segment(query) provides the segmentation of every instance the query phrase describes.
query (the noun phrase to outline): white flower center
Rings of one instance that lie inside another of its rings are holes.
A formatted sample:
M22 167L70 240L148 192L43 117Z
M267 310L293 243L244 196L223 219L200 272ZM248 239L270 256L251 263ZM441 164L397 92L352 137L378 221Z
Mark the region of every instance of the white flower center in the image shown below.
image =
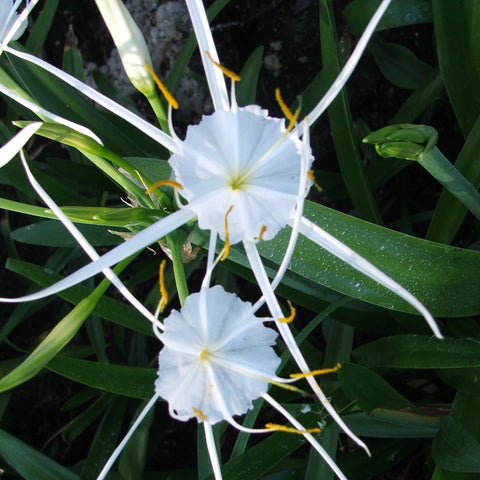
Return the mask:
M231 243L258 238L261 230L265 230L264 239L272 239L293 217L298 199L299 180L302 173L302 143L296 134L286 132L284 120L269 117L266 111L256 105L227 111L218 111L211 115L203 117L199 125L189 127L185 141L181 145L179 151L172 156L170 161L176 180L185 188L180 192L188 201L188 207L197 215L200 228L216 231L224 239L224 218L228 209L233 206L228 218L228 228Z

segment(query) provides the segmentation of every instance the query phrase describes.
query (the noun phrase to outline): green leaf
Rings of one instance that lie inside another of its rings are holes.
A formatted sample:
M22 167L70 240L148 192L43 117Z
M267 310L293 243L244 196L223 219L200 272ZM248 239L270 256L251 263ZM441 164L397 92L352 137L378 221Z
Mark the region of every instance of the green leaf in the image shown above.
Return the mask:
M413 404L393 388L376 373L362 366L346 363L342 367L338 372L338 376L340 383L342 389L349 398L355 401L363 411L370 412L376 408L395 409L399 409L407 407L416 408Z
M48 362L52 358L71 340L95 306L95 300L93 297L85 299L80 303L65 317L57 325L35 350L29 355L27 359L7 375L0 379L0 392L8 390L28 380L38 373Z
M419 88L417 88L403 104L392 119L390 124L403 123L412 123L438 98L444 89L443 79L437 67Z
M151 325L135 308L122 302L103 296L98 302L94 311L95 314L105 319L120 325L142 333L149 336L153 336ZM6 267L10 270L20 274L26 277L44 287L46 287L62 279L62 276L50 271L46 271L44 267L15 259L8 259ZM58 296L72 304L76 305L84 298L91 293L91 290L82 285L78 285L58 293Z
M62 435L66 437L67 442L71 442L81 435L99 417L112 402L112 397L109 395L101 395L94 403L86 408L76 417L71 421L68 424L62 431ZM94 392L95 393L98 397L98 392Z
M121 119L114 119L107 114L97 110L75 89L37 66L8 54L12 67L12 71L17 75L15 79L37 102L47 109L87 127L96 132L101 132L101 138L107 148L111 147L116 152L121 155L138 154L147 156L150 151L158 151L158 144L138 130Z
M440 418L440 429L434 440L432 447L432 456L437 465L443 469L455 472L480 472L480 444L468 431L462 424L450 416L445 416Z
M125 160L134 167L134 169L142 173L148 177L156 181L163 179L169 179L171 175L171 168L167 160L157 159L153 158L137 157L125 157Z
M471 368L445 369L439 370L436 373L442 380L450 386L458 391L480 395L480 367L473 367Z
M0 456L16 471L26 480L80 480L77 475L8 433L0 429Z
M149 399L153 396L154 383L156 376L156 370L149 368L132 367L107 364L101 364L96 362L60 356L58 356L48 364L47 368L58 374L85 385L109 392L130 397L144 399Z
M118 442L118 438L124 421L128 398L120 397L116 397L106 412L98 429L90 447L89 453L83 465L81 476L81 480L95 480L110 456L110 454L116 446Z
M347 415L343 417L347 425L358 435L379 438L430 438L434 437L438 430L438 419L439 418L410 412L376 409L368 414L364 413L356 413Z
M149 432L153 418L154 408L152 407L148 413L137 427L135 431L124 448L119 458L118 471L124 480L136 480L142 477L142 473L144 470L146 457L148 446ZM135 419L145 407L147 402L142 402L136 412Z
M236 96L238 105L241 106L255 104L258 80L259 75L262 64L264 50L263 46L256 48L248 58L241 72L240 73L241 81L236 84Z
M51 27L53 19L59 3L59 0L47 0L36 21L30 32L29 36L26 43L26 48L31 51L32 54L39 56L41 53L48 33Z
M303 436L283 433L275 433L264 440L249 448L246 452L239 456L222 465L222 472L225 478L231 478L237 480L256 480L262 478L270 469L276 465L288 455L296 450L306 442ZM207 478L207 480L213 480L213 475Z
M452 2L441 0L432 0L436 45L440 68L448 95L463 133L467 137L480 112L480 71L477 67L480 62L480 3L476 0L459 0Z
M56 247L74 247L79 246L77 242L65 228L61 222L54 220L49 220L22 227L14 231L11 236L13 240L32 245ZM80 232L86 237L90 244L97 246L108 246L120 244L122 240L119 236L111 234L106 228L101 226L91 225L77 225Z
M444 189L441 194L432 219L427 232L426 238L434 241L446 243L451 243L462 223L468 211L464 204L454 197L448 190ZM480 114L476 120L455 162L454 166L473 186L477 190L480 186L480 156L477 154L480 149Z
M93 292L79 302L69 314L63 318L33 352L21 364L8 374L0 379L0 392L10 389L30 379L46 366L49 361L62 350L65 345L70 341L91 313L102 296L110 285L109 279L104 279ZM130 260L126 259L118 264L114 270L117 273L121 272L128 264Z
M432 15L431 0L393 0L376 29L381 30L422 23L430 23L433 17ZM371 17L380 4L381 0L354 0L348 4L344 11L348 26L353 35L361 35Z
M431 336L415 335L397 335L392 337L383 338L364 345L354 350L353 355L355 361L369 367L426 369L437 368L480 367L480 345L477 341L466 339L456 339L448 338L440 340Z
M398 44L383 42L378 39L370 43L369 50L373 53L376 63L387 80L397 87L414 90L421 87L423 84L433 72L433 68L424 62L419 60L410 50Z
M390 230L310 202L306 202L305 216L368 260L418 297L433 314L439 316L469 316L480 312L480 277L477 273L480 269L480 253L433 243ZM388 308L410 312L414 311L395 295L375 282L368 279L341 260L337 259L310 241L300 236L291 264L291 271L302 279L306 280L305 290L309 285L313 293L317 285L322 285L352 297ZM290 233L290 229L283 229L273 241L259 243L258 247L268 266L281 263ZM232 249L231 260L241 263L245 262L244 257L236 256L236 250Z

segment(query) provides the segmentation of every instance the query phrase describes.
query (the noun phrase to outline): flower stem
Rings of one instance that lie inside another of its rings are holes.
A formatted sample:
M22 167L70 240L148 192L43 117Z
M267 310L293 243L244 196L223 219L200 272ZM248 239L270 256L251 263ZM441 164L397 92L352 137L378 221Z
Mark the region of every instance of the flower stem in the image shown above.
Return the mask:
M185 299L189 294L186 278L184 266L182 259L182 248L183 240L178 232L173 232L166 236L168 247L170 249L173 266L175 281L180 304L183 306Z
M448 160L440 151L436 146L426 152L418 162L452 194L471 211L474 216L480 220L480 194L473 186Z
M164 108L157 93L155 91L154 94L147 96L146 97L152 108L159 123L161 130L166 133L170 134L168 125L167 116Z

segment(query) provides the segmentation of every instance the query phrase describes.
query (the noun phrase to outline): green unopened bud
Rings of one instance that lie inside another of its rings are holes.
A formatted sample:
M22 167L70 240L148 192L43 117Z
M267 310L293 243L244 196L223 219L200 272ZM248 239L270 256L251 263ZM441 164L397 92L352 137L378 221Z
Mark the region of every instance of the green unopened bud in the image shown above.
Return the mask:
M438 136L436 130L432 127L424 125L402 124L385 127L372 133L363 139L363 142L375 145L376 150L379 155L385 158L394 157L409 160L421 160L425 153L435 146Z
M119 52L123 66L128 77L134 87L147 97L153 95L155 88L155 84L151 74L147 69L146 64L152 69L152 63L145 39L139 28L124 5L121 0L96 0L97 5Z

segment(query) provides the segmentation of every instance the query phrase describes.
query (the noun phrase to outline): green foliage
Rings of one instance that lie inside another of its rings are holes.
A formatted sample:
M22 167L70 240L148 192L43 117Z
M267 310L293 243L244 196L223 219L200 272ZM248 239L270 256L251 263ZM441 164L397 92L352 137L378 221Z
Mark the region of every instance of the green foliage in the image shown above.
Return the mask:
M480 182L480 7L477 0L393 0L371 43L368 58L328 110L328 123L321 118L311 130L315 178L323 191L313 191L305 206L305 216L377 266L418 297L437 318L446 339L433 338L423 321L402 299L305 238L300 238L286 274L276 293L297 306L296 339L311 366L327 368L341 362L340 371L320 379L321 385L350 428L365 439L372 452L372 459L345 442L340 431L318 401L272 386L276 398L305 425L323 427L319 439L351 480L397 478L421 464L426 465L419 477L437 480L475 480L480 472L480 325L480 261L477 205ZM8 478L76 480L95 479L117 444L152 394L160 345L149 323L102 280L97 287L94 279L60 293L54 298L5 310L0 336L3 350L0 365L0 457ZM6 53L1 54L0 82L45 108L90 128L103 143L62 125L45 123L27 149L29 164L36 178L100 253L174 210L173 190L169 185L144 193L153 182L170 178L169 153L137 128L95 106L73 88L35 66ZM251 2L233 2L218 0L210 4L209 17L222 44L220 51L241 73L242 81L235 85L239 106L256 103L274 110L274 89L277 85L298 101L302 116L312 110L339 72L380 0L350 0L342 13L331 0L319 0L306 7L310 22L319 21L318 38L308 38L320 60L289 48L292 38L284 38L281 76L274 77L263 67L278 33L272 26L277 13L301 23L292 2L282 2L266 13ZM0 275L5 296L21 295L52 284L85 264L87 258L28 183L17 158L0 170L2 233L9 257ZM121 455L111 479L210 479L208 458L194 459L194 426L171 420L164 402L157 402ZM251 442L250 436L219 425L214 429L220 446L224 479L331 479L333 475L316 453L306 450L304 436L278 432ZM182 303L187 282L192 292L199 288L208 236L191 222L161 244L174 258L174 267L165 271L170 309ZM158 266L165 254L154 244L155 256L149 250L124 261L115 269L130 288L152 312L159 303ZM243 248L236 245L214 272L216 282L256 300L259 294ZM34 16L25 49L39 55L47 40L59 0L47 0L38 16ZM3 96L0 140L3 145L17 129L38 118ZM257 244L268 274L273 278L283 258L291 231L288 226L273 240ZM194 36L190 36L165 82L174 94L187 68L197 77ZM238 26L260 30L262 21L271 29L267 42L231 47ZM93 73L99 90L135 111L143 111L100 72ZM70 44L63 55L63 68L81 79L85 73L81 51ZM259 400L243 421L250 427L276 421ZM61 417L61 426L45 427L37 437L30 425L42 424L44 400L50 415ZM282 375L296 371L286 347L279 341ZM340 35L335 28L345 23L348 28ZM190 447L188 460L177 460ZM182 255L193 262L182 265ZM470 192L467 200L457 192ZM62 401L49 403L58 394ZM41 446L52 436L51 445Z

